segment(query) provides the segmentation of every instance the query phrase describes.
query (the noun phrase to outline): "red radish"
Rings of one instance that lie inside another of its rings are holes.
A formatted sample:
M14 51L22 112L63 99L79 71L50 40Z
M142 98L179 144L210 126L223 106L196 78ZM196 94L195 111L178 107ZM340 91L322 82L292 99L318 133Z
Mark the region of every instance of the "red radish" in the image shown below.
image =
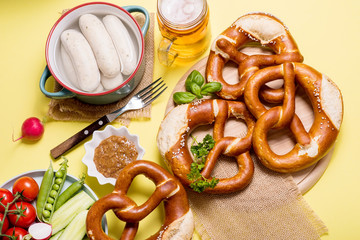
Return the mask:
M30 117L23 122L22 127L22 136L19 138L15 140L13 140L14 142L19 140L23 138L25 139L32 140L39 140L42 136L44 132L44 127L42 123L38 118L34 117Z
M33 223L28 229L29 235L31 235L32 239L37 240L46 240L50 238L52 233L52 227L50 224L44 223Z

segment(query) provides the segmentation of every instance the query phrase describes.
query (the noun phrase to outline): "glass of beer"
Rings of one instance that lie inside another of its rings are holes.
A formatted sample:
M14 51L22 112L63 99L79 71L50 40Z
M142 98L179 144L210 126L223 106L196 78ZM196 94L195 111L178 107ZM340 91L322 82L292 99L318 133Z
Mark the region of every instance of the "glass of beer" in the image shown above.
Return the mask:
M167 66L171 66L175 59L180 62L186 62L194 60L205 52L211 40L211 36L209 22L209 8L206 0L158 0L157 5L157 17L160 31L163 38L161 40L158 49L159 62Z

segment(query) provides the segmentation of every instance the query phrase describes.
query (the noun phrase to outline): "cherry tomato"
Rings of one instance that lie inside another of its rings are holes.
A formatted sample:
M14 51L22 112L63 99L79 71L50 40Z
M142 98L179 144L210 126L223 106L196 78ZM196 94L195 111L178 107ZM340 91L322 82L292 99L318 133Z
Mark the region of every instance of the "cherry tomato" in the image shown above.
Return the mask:
M30 202L34 200L37 196L39 192L39 186L35 180L33 178L25 176L18 179L14 183L12 191L15 196L16 192L22 192L24 199L22 200Z
M9 227L9 222L7 217L5 217L5 218L2 229L1 228L1 233L5 233ZM4 217L4 216L1 212L0 214L0 221L2 221Z
M9 203L13 201L14 199L13 195L8 189L0 188L0 203L1 201L0 208L0 213L4 213L5 209L1 204L3 204L5 206Z
M24 210L23 213L24 216L20 216L15 214L9 214L8 217L11 224L18 227L26 228L28 227L35 221L36 217L36 211L33 205L27 202L21 201L10 206L9 210L20 210L20 209Z
M15 236L16 238L16 240L22 240L24 236L28 234L28 233L25 229L18 227L11 227L13 228L9 228L5 233L7 235L11 236ZM3 237L2 240L9 240L11 239L7 237Z
M13 228L9 228L5 233L7 235L11 236L15 236L16 238L16 240L22 240L24 236L28 234L28 233L25 229L18 227L11 227ZM3 237L2 240L11 240L7 237Z

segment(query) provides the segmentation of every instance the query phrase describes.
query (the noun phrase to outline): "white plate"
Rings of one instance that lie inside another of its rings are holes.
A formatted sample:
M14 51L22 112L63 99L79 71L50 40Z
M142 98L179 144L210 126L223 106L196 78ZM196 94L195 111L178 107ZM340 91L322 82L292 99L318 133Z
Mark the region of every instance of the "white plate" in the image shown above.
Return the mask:
M11 191L12 191L12 187L16 180L22 177L26 176L31 177L38 183L39 187L40 187L42 180L46 170L35 170L27 172L18 175L5 182L5 183L0 186L1 188L5 188ZM74 182L78 181L80 179L68 174L67 175L66 180L64 183L61 193ZM97 202L98 198L91 188L88 185L84 184L82 188L83 192L84 191ZM108 230L106 216L104 216L102 220L102 226L105 233L108 233ZM33 201L33 205L36 206L36 201L37 200ZM55 169L54 172L56 172Z

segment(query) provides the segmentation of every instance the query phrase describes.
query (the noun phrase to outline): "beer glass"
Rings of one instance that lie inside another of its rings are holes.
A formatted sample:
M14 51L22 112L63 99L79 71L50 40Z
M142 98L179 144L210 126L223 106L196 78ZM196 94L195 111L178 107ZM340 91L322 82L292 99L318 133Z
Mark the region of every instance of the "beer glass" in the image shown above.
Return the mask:
M159 28L162 36L158 49L159 62L167 66L171 66L175 59L180 62L186 62L194 60L205 52L210 42L211 38L209 22L209 8L206 0L158 0L157 5L157 16Z

